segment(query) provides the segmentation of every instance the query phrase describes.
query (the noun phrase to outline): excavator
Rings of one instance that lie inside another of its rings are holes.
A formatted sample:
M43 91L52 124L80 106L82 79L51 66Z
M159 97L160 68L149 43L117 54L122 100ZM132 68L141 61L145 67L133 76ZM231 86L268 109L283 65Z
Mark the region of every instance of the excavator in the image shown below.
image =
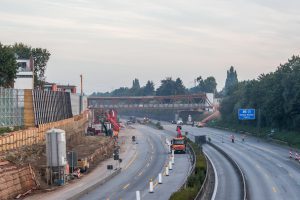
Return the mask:
M106 118L105 120L101 120L101 122L105 130L106 134L107 135L114 136L112 137L118 138L118 134L120 130L120 124L118 123L117 112L114 110L112 109L107 112L106 113ZM104 121L108 121L112 126L112 131L111 129L107 129L106 125Z
M112 136L116 138L118 138L118 134L120 130L120 125L118 122L117 111L116 111L112 109L107 111L101 110L95 110L94 113L95 116L94 121L95 124L101 124L101 125L106 136ZM92 133L96 131L91 129L93 128L90 128Z
M171 140L171 150L174 150L174 153L186 153L186 139L183 135L182 137L181 128L181 126L177 126L177 136Z

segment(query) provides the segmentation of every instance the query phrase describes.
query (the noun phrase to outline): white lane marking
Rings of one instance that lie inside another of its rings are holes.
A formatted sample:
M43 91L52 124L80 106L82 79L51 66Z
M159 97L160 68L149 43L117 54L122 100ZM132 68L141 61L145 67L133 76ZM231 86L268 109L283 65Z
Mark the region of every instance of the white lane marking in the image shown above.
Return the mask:
M211 159L207 154L204 150L204 152L205 154L210 161L212 165L215 175L215 183L214 190L211 200L215 200L218 186L218 175L215 167L214 164Z
M283 166L278 163L277 162L277 166L280 168L285 168Z
M137 175L140 176L143 174L143 171L142 171Z
M125 190L129 187L130 183L126 184L123 188L123 190Z

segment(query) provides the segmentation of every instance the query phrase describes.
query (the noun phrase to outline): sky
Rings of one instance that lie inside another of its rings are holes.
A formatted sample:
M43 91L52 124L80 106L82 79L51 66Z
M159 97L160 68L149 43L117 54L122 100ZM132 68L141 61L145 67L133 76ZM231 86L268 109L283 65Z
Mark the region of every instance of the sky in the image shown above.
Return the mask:
M300 49L300 0L146 0L25 0L0 0L0 43L7 45L11 45L18 41L31 46L45 48L50 51L51 56L47 66L46 81L64 84L73 84L79 86L81 73L84 78L84 93L89 94L95 91L101 92L110 91L122 86L131 87L133 78L138 78L142 86L151 79L158 88L161 80L167 77L181 78L186 87L192 87L197 76L205 77L214 76L218 82L218 91L224 87L226 72L233 65L237 71L239 80L245 80L257 78L260 74L275 71L280 63L284 63L293 55L299 55Z

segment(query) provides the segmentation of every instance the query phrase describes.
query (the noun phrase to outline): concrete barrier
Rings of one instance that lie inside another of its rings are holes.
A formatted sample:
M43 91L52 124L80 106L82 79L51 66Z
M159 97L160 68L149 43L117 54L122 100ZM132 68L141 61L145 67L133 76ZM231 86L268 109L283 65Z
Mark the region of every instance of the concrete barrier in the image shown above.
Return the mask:
M250 199L248 197L248 196L246 180L245 176L239 165L224 151L219 147L212 143L207 143L221 153L234 167L238 174L239 174L239 178L242 185L242 194L241 199L246 200Z
M93 191L93 190L102 185L117 175L121 172L121 168L119 168L110 175L105 178L102 180L94 184L80 192L69 198L66 200L76 200L78 199L89 192Z

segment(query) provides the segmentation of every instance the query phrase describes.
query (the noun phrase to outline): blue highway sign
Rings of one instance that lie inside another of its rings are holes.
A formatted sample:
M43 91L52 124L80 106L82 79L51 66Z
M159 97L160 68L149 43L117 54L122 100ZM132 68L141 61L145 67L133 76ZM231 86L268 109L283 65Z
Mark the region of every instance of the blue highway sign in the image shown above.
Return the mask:
M240 120L255 120L255 109L239 109L238 114L239 121Z

